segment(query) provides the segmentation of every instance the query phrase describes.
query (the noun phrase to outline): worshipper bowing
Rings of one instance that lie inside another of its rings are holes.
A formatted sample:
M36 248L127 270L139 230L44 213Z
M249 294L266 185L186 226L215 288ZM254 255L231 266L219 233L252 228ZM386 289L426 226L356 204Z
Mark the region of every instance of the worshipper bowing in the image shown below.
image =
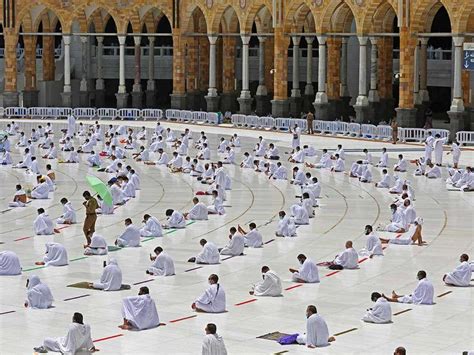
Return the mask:
M408 295L399 295L393 290L391 297L385 296L383 293L382 295L387 301L420 305L434 305L433 297L434 299L434 289L433 285L430 280L427 279L427 275L425 271L419 270L417 274L418 283L413 293Z
M335 341L335 337L329 336L329 332L327 324L323 317L318 314L317 311L316 306L312 305L308 305L306 312L306 333L298 335L296 340L298 344L306 345L309 348L324 347L329 345L329 343Z
M390 304L381 294L377 292L373 292L371 295L371 300L375 303L373 307L368 309L366 313L362 319L365 322L379 324L391 323L392 317L392 312Z
M178 211L171 209L167 209L165 213L165 214L167 218L167 223L162 227L166 229L173 228L179 229L187 227L186 226L186 220L182 213Z
M282 295L282 286L280 277L272 270L267 266L263 266L261 270L262 276L263 281L261 281L253 285L252 289L249 292L250 295L258 296L262 296L277 297Z
M22 269L19 258L18 257L13 251L9 251L5 250L7 251L1 251L0 254L0 275L20 275L22 271Z
M99 281L93 283L89 283L89 287L96 289L107 291L116 291L121 289L122 283L122 272L115 258L111 258L107 264L104 260L104 268L101 277Z
M35 309L46 309L51 307L54 300L50 288L45 284L41 282L38 276L33 275L27 279L26 285L27 291L26 299L24 303L24 307L29 307Z
M94 233L91 238L91 242L88 246L84 246L84 255L107 255L108 253L108 246L106 241L104 237L103 236L96 233Z
M175 275L175 268L173 259L165 252L164 252L162 247L159 246L154 249L155 256L150 254L150 260L154 263L146 270L146 274L157 276L171 276Z
M35 262L36 265L55 266L65 266L69 263L67 251L65 247L62 244L54 242L48 242L45 244L46 248L46 252L43 258L43 261Z
M122 300L122 311L123 323L118 327L124 330L133 330L131 329L142 330L157 327L160 325L159 317L154 300L150 296L148 287L140 287L138 296L133 296L127 297Z
M291 268L289 270L292 274L292 281L302 283L319 283L320 281L318 268L316 264L312 260L308 258L303 254L298 254L297 258L300 264L299 269L295 269Z
M219 284L219 277L215 274L211 274L208 279L209 285L202 295L195 300L191 306L192 309L198 312L215 313L220 313L225 312L226 308L226 296L225 291L221 284Z
M217 326L213 323L209 323L206 325L205 332L206 334L203 340L202 344L202 348L201 355L227 355L227 352L223 338L217 334Z

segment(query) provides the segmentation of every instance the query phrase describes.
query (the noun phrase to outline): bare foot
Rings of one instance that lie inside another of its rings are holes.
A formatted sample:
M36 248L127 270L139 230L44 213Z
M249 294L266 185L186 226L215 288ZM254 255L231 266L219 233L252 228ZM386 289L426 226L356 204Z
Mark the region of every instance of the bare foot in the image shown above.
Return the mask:
M39 265L42 266L46 264L43 262L35 262L35 265Z
M53 231L55 232L53 233L57 233L57 234L61 232L59 230L55 228Z
M392 298L396 298L397 296L398 295L394 292L396 291L392 291Z
M131 330L132 328L131 326L126 324L121 324L123 325L119 325L118 327L124 330Z
M332 337L329 337L328 342L332 342L336 341L336 338L334 336L330 336Z

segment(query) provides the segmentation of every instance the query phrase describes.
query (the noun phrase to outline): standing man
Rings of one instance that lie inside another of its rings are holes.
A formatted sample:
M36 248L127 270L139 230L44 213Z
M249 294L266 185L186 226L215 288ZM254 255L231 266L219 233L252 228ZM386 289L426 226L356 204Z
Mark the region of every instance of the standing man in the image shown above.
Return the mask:
M314 134L313 126L314 116L312 112L310 111L309 111L306 116L307 124L307 130L308 134Z
M95 224L97 219L97 215L96 211L98 207L98 203L96 199L91 195L89 191L84 191L83 196L85 200L83 203L86 209L86 216L84 221L83 230L87 243L86 247L90 246L92 234L95 232Z

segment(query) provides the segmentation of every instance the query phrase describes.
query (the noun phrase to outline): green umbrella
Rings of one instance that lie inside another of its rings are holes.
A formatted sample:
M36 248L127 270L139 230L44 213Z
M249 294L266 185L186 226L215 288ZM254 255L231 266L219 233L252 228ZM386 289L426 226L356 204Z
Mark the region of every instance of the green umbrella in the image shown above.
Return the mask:
M87 181L91 187L101 198L107 205L111 206L113 205L113 201L112 196L109 189L105 183L98 178L94 176L86 176Z

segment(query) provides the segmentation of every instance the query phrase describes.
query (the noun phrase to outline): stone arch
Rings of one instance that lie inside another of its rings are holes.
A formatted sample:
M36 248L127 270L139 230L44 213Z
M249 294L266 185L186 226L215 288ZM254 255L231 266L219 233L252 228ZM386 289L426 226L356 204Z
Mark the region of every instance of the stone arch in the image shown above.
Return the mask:
M310 29L311 33L316 31L315 24L316 20L311 10L307 4L303 2L294 2L289 8L285 18L285 23L284 27L286 32L303 32L304 28Z
M237 12L233 6L228 4L223 5L219 5L216 9L212 9L213 16L208 27L209 33L217 33L221 24L222 19L225 18L229 28L237 28L235 27L241 28L240 19Z
M392 30L393 19L397 16L396 11L396 4L393 3L393 1L386 1L382 2L378 1L373 1L367 5L367 9L364 14L361 25L361 33L378 32L391 32Z
M459 33L466 32L470 33L474 33L474 1L469 1L461 7L460 6L457 14L455 23L452 22L452 26L453 32Z
M187 8L185 12L186 16L185 18L189 21L182 27L186 30L190 32L197 32L206 33L208 30L207 20L201 7L197 5L192 5Z
M340 0L331 2L323 11L321 18L320 23L317 23L317 32L325 33L330 32L349 32L354 19L356 26L356 32L363 33L358 29L361 29L359 18L354 15L358 12L354 4L350 1L344 0Z
M411 22L410 26L412 32L423 32L431 30L431 25L436 14L442 6L445 8L448 14L451 25L453 24L453 12L451 8L448 3L444 0L419 0L415 5L411 13Z
M271 10L272 8L271 3L267 0L262 1L254 1L246 11L246 16L243 20L241 26L242 32L249 33L252 31L253 23L257 21L257 17L262 24L262 28L260 25L257 25L257 32L266 32L262 29L264 20L262 15L262 11L270 13L270 20L271 18Z

